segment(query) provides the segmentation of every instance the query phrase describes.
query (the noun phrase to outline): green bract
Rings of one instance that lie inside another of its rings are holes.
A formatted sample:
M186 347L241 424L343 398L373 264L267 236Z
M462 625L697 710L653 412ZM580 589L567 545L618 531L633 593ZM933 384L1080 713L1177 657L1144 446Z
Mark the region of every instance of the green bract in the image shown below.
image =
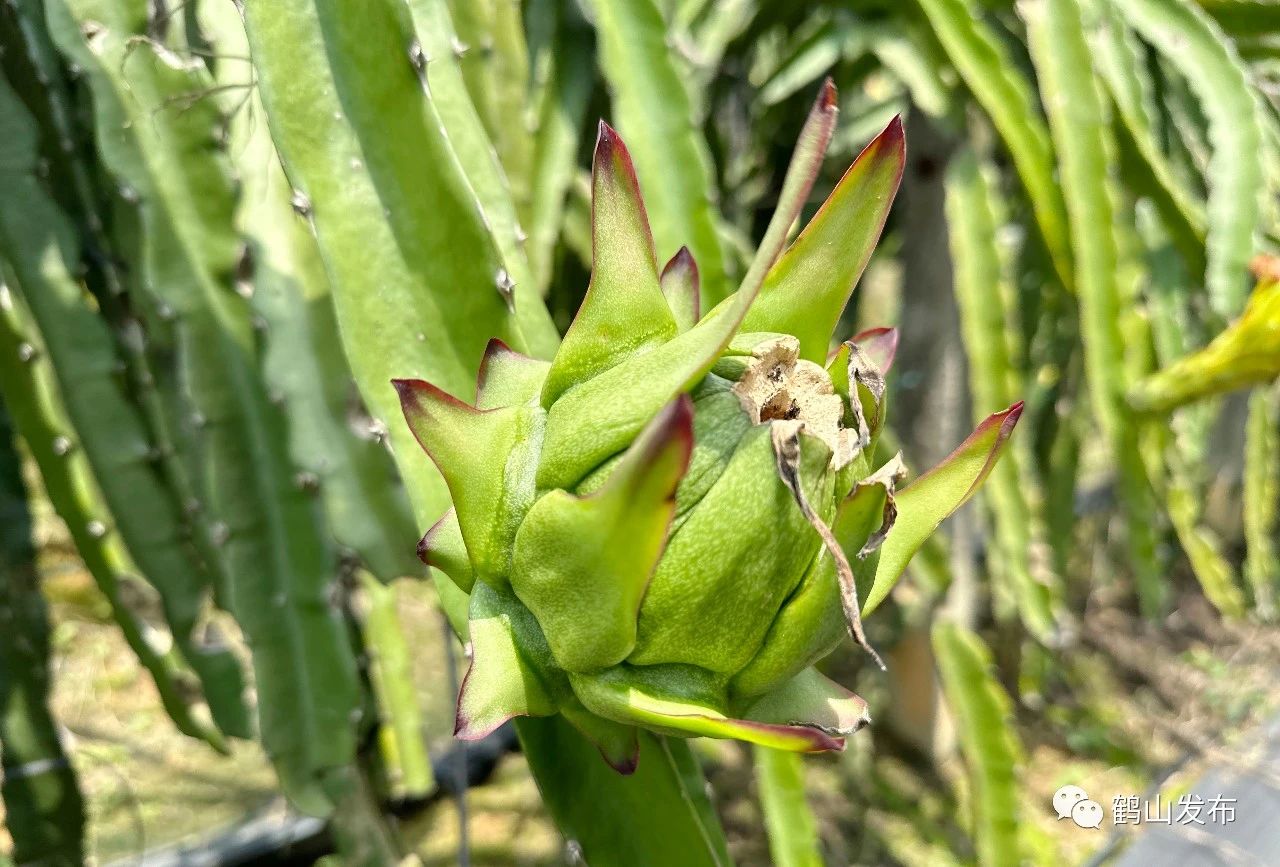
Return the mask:
M985 478L1021 407L993 416L943 465L897 496L901 461L872 466L873 443L884 419L884 372L891 361L897 332L882 328L857 336L830 353L830 336L878 237L901 176L904 152L901 124L896 119L868 146L795 242L778 255L809 191L835 116L834 93L828 85L811 115L761 253L738 292L701 317L697 267L685 249L660 270L631 159L618 134L602 123L593 166L593 274L582 306L551 363L528 358L492 341L481 368L474 408L421 380L396 381L408 423L447 481L455 507L421 540L420 555L470 594L469 628L473 659L458 701L457 735L479 738L512 716L562 714L596 743L619 771L635 768L637 725L664 734L737 738L791 751L831 751L869 720L865 703L812 668L849 633L863 646L857 593L874 608L927 534Z

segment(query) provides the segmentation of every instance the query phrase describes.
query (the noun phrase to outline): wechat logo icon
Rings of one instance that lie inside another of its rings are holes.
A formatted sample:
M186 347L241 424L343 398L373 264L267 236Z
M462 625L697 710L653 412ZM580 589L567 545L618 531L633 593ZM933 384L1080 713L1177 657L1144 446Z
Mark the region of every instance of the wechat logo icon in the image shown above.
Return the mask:
M1074 785L1064 785L1053 794L1052 804L1059 820L1069 818L1080 828L1095 829L1100 827L1103 819L1103 808L1098 802L1091 800L1083 789Z

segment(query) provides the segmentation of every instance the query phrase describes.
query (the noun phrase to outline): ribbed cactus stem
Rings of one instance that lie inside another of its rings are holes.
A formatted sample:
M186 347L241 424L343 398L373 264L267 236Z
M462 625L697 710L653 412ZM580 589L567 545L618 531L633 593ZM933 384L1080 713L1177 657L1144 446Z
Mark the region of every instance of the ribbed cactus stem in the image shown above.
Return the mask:
M353 720L358 688L348 637L335 605L336 551L320 531L314 502L295 486L285 419L263 385L257 367L257 334L247 300L235 291L234 276L242 248L233 226L235 192L219 149L224 121L212 100L190 101L191 93L206 94L211 83L204 69L145 39L146 6L133 0L57 0L48 4L51 32L63 51L85 67L93 94L98 148L115 180L138 188L146 243L140 272L146 288L174 312L182 395L188 410L199 482L215 546L221 536L231 579L222 602L233 612L254 654L260 733L286 791L303 810L325 814L333 805L322 784L327 770L347 766L355 752Z
M94 305L87 302L80 276L85 266L76 255L85 244L39 181L38 128L22 103L6 86L0 97L5 107L4 130L13 158L3 166L6 203L0 241L13 270L13 291L24 296L33 336L36 332L56 377L70 422L77 426L71 439L84 441L86 457L111 516L90 523L90 537L103 539L109 529L121 533L113 543L128 548L128 559L139 564L160 595L178 651L197 672L218 724L228 733L247 737L249 727L241 696L243 684L237 663L225 647L205 647L198 633L203 594L208 586L201 561L188 550L175 518L176 500L151 466L153 459L162 459L167 448L156 444L116 376L119 369L129 367L116 355L120 346L140 348L134 334L114 341ZM44 103L59 140L69 142L73 133L67 122L66 98L57 85L58 68L45 56L52 51L38 22L23 18L28 61L48 64L41 88L27 97ZM63 150L69 162L70 199L77 212L92 213L94 205L86 168L71 148ZM120 305L117 276L100 222L86 242L98 249L110 290L100 301L101 308ZM147 371L139 384L145 387L152 376Z
M138 322L122 310L127 290L121 278L111 239L107 236L99 214L97 201L85 161L77 157L78 137L64 91L57 83L62 72L48 52L53 50L42 21L36 25L31 16L44 14L40 9L22 10L15 0L16 24L24 38L20 44L25 49L43 87L51 119L72 180L72 190L78 207L77 215L87 230L89 248L95 250L95 271L106 286L109 302L117 316L124 315L116 345L122 354L124 366L154 443L152 458L160 468L180 509L197 500L194 488L171 435L163 402L156 390L156 379L146 349L146 337ZM210 566L220 561L210 540L207 525L200 520L192 520L192 539ZM38 50L37 45L46 45L47 51ZM197 516L200 510L187 510Z
M19 864L79 864L83 862L84 805L73 768L61 742L59 728L50 711L50 627L36 569L31 522L20 457L5 409L0 405L0 761L3 765L1 791L15 860Z
M102 496L87 458L68 433L72 430L57 385L56 377L23 302L0 283L0 380L16 425L38 463L48 496L64 522L87 568L110 605L127 643L153 678L165 710L183 733L202 739L219 749L225 749L223 736L196 716L175 676L181 669L171 657L157 650L148 637L149 627L126 603L120 591L121 574L133 570L112 534Z

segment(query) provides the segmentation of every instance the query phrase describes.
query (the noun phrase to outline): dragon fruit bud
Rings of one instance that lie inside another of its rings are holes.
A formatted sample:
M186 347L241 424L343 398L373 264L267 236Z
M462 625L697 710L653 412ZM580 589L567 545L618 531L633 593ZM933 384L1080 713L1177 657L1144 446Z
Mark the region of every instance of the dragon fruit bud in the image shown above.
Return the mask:
M896 118L861 154L805 229L780 256L778 250L809 191L835 112L834 91L827 85L807 125L769 237L780 243L765 249L736 294L702 312L697 264L684 248L660 269L633 165L618 133L601 123L592 174L593 271L583 304L550 363L525 357L492 340L481 365L474 407L418 380L397 380L407 422L448 483L454 507L423 537L418 553L468 593L472 662L459 696L456 734L479 738L513 716L561 714L597 744L608 761L624 773L636 765L638 726L669 735L734 738L796 751L840 750L846 737L868 722L866 703L812 667L848 636L872 654L859 618L871 594L878 603L927 534L981 483L1013 428L1020 406L991 417L948 461L898 494L906 472L899 457L875 467L873 449L885 416L884 379L898 339L893 329L872 329L831 349L832 332L880 233L901 176L904 152L902 126Z

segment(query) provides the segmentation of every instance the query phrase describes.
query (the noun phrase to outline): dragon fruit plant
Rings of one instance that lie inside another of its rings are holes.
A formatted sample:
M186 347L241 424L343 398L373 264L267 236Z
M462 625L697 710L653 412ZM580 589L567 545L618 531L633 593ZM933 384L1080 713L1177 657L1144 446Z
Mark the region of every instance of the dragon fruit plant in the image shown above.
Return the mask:
M454 506L421 540L419 555L470 594L469 633L473 659L458 700L456 735L478 739L512 716L564 714L624 774L636 767L638 726L666 735L734 738L792 751L834 751L869 720L866 703L813 668L848 634L879 662L863 635L860 614L877 604L926 535L982 482L1016 421L1020 405L990 417L941 469L897 493L905 471L899 456L874 467L874 445L885 418L884 374L892 359L896 331L876 328L829 350L832 332L879 235L901 176L904 152L901 123L896 118L863 152L801 234L782 252L835 124L834 89L826 86L809 118L762 249L737 292L700 316L698 267L683 248L660 271L640 189L627 149L615 130L601 122L592 171L593 272L581 308L551 362L526 357L493 340L480 369L475 407L421 380L396 380L407 422L446 480Z

